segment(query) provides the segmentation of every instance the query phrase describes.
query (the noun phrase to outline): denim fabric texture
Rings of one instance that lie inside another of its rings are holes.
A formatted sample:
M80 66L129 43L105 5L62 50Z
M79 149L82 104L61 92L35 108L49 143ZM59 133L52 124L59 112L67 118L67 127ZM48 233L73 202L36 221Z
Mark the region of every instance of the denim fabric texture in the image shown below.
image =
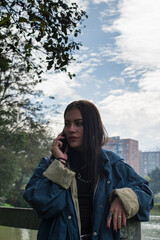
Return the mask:
M80 229L78 221L79 221L74 198L75 197L72 193L72 189L70 185L67 189L54 182L43 175L43 174L48 168L51 163L50 158L44 157L36 168L33 175L27 185L24 193L24 197L29 204L33 207L38 215L42 220L38 233L37 240L67 240L65 239L74 240L80 240ZM134 221L149 221L150 210L153 206L153 196L151 191L148 186L148 182L142 178L128 165L124 162L125 161L113 152L102 149L101 157L104 170L105 178L100 179L95 190L93 206L93 223L91 240L119 240L120 238L120 231L114 232L111 224L111 229L106 228L106 219L109 211L110 205L109 199L114 189L129 188L136 194L140 208L133 218ZM67 183L67 173L65 181ZM82 239L85 240L89 240L91 239Z

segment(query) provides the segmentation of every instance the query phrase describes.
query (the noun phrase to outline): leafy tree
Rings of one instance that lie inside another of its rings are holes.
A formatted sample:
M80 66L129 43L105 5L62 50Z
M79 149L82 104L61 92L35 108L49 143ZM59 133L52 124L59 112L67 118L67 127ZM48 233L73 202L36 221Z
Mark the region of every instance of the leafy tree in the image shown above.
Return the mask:
M154 194L158 194L156 193L160 192L160 168L156 167L149 175L150 179L150 186Z
M22 196L23 189L33 171L33 170L40 160L42 156L48 156L51 143L51 138L48 133L44 127L39 127L39 129L33 128L29 132L21 131L17 132L13 134L8 132L4 136L1 132L0 136L0 140L2 144L0 147L0 179L1 177L0 186L0 196L5 198L6 202L14 206L25 206L25 202Z
M39 99L40 99L44 92L38 92L34 90L35 85L43 80L42 75L43 72L52 68L56 71L67 71L67 67L70 62L74 60L73 55L74 51L78 50L81 43L77 43L73 40L82 32L80 26L86 16L85 12L79 9L76 3L67 4L65 0L8 0L0 0L1 7L0 26L0 179L0 195L6 198L8 202L14 205L21 204L18 200L21 193L21 188L42 155L47 155L50 143L50 138L46 129L47 119L45 119L45 114L44 110L48 110ZM56 111L56 105L52 103L51 108ZM54 96L50 96L50 99L54 100ZM71 78L72 74L68 73Z
M79 49L81 43L77 43L73 40L81 31L80 27L85 17L87 17L85 12L79 9L76 3L67 4L67 1L63 0L18 0L1 0L0 33L0 126L10 127L14 131L19 127L30 124L33 119L37 122L41 119L42 121L42 104L38 101L36 102L31 100L36 96L40 96L43 92L35 92L34 87L38 82L42 81L42 73L47 69L49 70L53 67L55 71L67 71L67 67L71 60L73 60L73 54L76 49ZM73 76L69 73L68 73L71 78ZM51 99L55 99L52 95Z
M54 67L54 70L66 71L67 65L74 59L73 56L74 51L82 44L74 42L74 37L77 37L81 31L80 26L87 15L83 10L79 10L78 5L75 3L67 4L67 1L63 0L11 0L0 0L1 5L0 32L0 55L1 53L0 64L1 70L5 71L10 64L19 64L23 63L23 67L27 73L32 69L39 76L39 80L42 80L40 76L45 68L48 70ZM37 63L37 56L39 60Z

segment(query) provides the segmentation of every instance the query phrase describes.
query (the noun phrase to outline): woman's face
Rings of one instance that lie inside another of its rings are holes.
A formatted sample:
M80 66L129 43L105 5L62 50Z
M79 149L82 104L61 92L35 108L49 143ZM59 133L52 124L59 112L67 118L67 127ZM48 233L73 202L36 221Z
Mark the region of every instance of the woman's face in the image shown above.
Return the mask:
M81 113L78 108L73 108L69 110L68 110L65 115L65 119L64 117L65 123L64 132L66 136L67 141L70 146L71 147L77 149L81 149L83 142L83 121Z

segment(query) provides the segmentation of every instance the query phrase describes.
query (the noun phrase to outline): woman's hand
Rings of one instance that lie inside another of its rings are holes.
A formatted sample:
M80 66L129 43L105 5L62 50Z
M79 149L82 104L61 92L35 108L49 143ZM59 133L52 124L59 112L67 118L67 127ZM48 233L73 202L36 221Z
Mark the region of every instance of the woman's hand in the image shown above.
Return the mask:
M122 226L126 226L126 216L124 208L121 201L118 196L116 197L115 198L111 204L110 210L108 215L107 218L107 228L110 228L111 222L112 220L113 222L113 230L115 231L120 230Z
M52 145L51 150L50 150L55 157L55 158L60 160L62 163L66 164L67 158L68 158L67 153L68 148L67 146L64 152L64 154L61 150L61 149L63 145L62 141L60 141L66 138L61 134L63 133L61 133L57 136L58 137L54 139Z

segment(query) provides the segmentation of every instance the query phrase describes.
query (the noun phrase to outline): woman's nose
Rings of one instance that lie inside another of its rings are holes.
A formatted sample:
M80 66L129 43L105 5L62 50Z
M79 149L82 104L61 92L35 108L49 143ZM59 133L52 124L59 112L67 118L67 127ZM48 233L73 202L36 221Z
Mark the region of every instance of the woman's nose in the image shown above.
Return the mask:
M69 128L70 133L71 132L75 132L75 125L73 124L71 124Z

